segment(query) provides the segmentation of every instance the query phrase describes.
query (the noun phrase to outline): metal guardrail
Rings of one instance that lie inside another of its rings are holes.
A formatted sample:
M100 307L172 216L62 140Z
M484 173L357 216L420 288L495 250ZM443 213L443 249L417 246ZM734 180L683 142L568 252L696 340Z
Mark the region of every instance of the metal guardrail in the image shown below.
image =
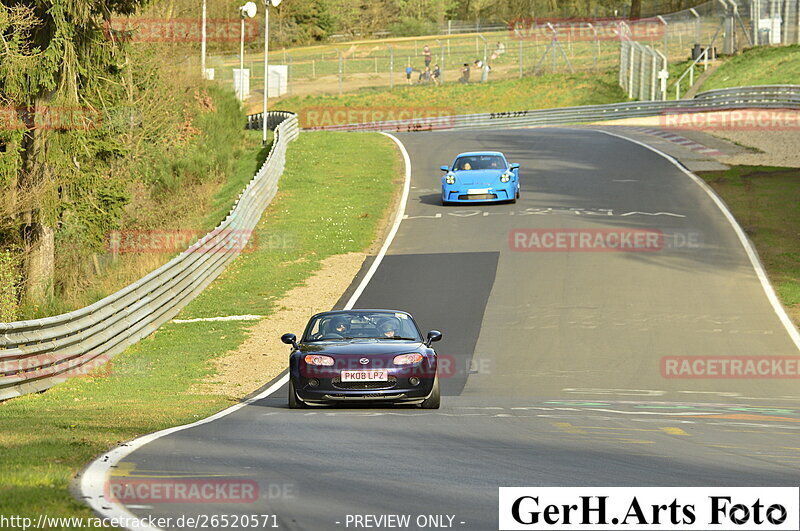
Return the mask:
M516 128L587 123L683 112L695 112L749 108L800 109L800 85L781 85L768 87L743 87L702 92L694 99L662 101L642 101L550 109L417 118L405 120L344 124L310 128L309 130L410 132L443 130Z
M0 400L46 389L77 374L81 374L105 363L114 356L154 331L161 325L172 318L222 272L229 263L237 256L277 191L278 180L283 172L287 145L299 135L298 119L293 113L271 112L267 118L275 133L274 142L265 162L239 196L227 216L217 227L175 258L131 285L89 306L61 315L40 319L0 324ZM257 120L260 128L262 116L248 117L248 128Z

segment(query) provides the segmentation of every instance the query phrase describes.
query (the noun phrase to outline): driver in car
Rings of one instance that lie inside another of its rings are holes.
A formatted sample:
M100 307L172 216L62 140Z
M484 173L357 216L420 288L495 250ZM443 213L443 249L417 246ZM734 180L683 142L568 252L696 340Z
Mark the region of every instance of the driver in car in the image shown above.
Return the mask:
M342 336L346 336L350 329L350 323L346 318L342 317L337 317L331 320L331 331Z
M399 323L392 319L389 319L382 323L379 328L384 337L388 338L392 338L398 335L399 327Z

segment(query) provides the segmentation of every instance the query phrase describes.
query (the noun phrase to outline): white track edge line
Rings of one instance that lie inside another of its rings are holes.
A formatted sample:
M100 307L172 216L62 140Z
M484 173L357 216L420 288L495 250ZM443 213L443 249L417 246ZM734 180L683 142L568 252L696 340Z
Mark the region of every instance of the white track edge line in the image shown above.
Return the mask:
M228 415L252 403L270 396L288 382L289 375L287 374L261 393L244 401L229 407L209 417L192 423L170 428L139 437L118 446L94 460L83 472L78 487L84 502L103 518L116 518L118 522L139 523L140 525L119 526L132 531L162 531L157 527L146 525L146 517L141 519L130 512L122 504L106 500L104 491L110 472L123 458L152 441L173 433L208 423ZM410 189L411 171L410 157L404 145L393 134L381 133L394 141L399 148L404 160L405 170L403 191L393 225L372 265L343 309L351 309L368 284L387 252L398 230L403 218Z
M637 144L663 157L692 179L713 201L733 228L749 259L751 264L755 271L762 287L774 311L786 330L797 349L800 350L800 333L793 323L779 300L753 245L724 202L719 196L707 183L685 167L674 157L652 146L640 141L601 129L596 129L596 131Z
M407 200L410 192L411 163L408 153L401 141L394 136L388 133L380 133L390 138L396 143L403 157L405 168L405 173L404 186L400 202L393 225L383 245L365 276L363 280L345 305L344 309L351 309L362 293L375 273L387 251L395 236L403 219L405 212Z

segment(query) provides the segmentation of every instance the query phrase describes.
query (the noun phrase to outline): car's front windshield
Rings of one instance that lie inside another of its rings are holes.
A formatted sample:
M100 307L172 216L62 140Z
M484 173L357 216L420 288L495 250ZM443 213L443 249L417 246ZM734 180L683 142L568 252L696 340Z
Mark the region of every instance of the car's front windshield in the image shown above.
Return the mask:
M302 342L329 341L338 341L355 339L398 340L423 341L416 325L409 315L401 312L353 311L349 312L337 312L325 313L314 316L308 324Z
M500 155L471 155L457 158L453 166L453 171L478 170L489 170L494 169L503 170L507 169L505 160Z

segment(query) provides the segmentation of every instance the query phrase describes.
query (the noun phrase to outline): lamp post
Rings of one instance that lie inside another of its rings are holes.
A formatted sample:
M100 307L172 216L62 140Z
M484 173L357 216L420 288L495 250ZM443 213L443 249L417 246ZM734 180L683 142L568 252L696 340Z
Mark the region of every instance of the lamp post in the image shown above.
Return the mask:
M269 84L268 59L269 22L269 5L276 7L280 4L281 0L264 0L265 24L264 57L264 87L263 94L262 147L267 147L268 120L267 118L268 106L268 88Z
M240 55L240 65L238 77L239 83L239 99L244 101L245 92L244 91L244 46L245 24L245 17L251 18L255 16L257 11L257 5L251 1L239 7L241 20Z
M206 27L207 23L207 0L203 0L202 9L202 16L201 39L201 73L202 79L206 79L206 45L207 31Z

